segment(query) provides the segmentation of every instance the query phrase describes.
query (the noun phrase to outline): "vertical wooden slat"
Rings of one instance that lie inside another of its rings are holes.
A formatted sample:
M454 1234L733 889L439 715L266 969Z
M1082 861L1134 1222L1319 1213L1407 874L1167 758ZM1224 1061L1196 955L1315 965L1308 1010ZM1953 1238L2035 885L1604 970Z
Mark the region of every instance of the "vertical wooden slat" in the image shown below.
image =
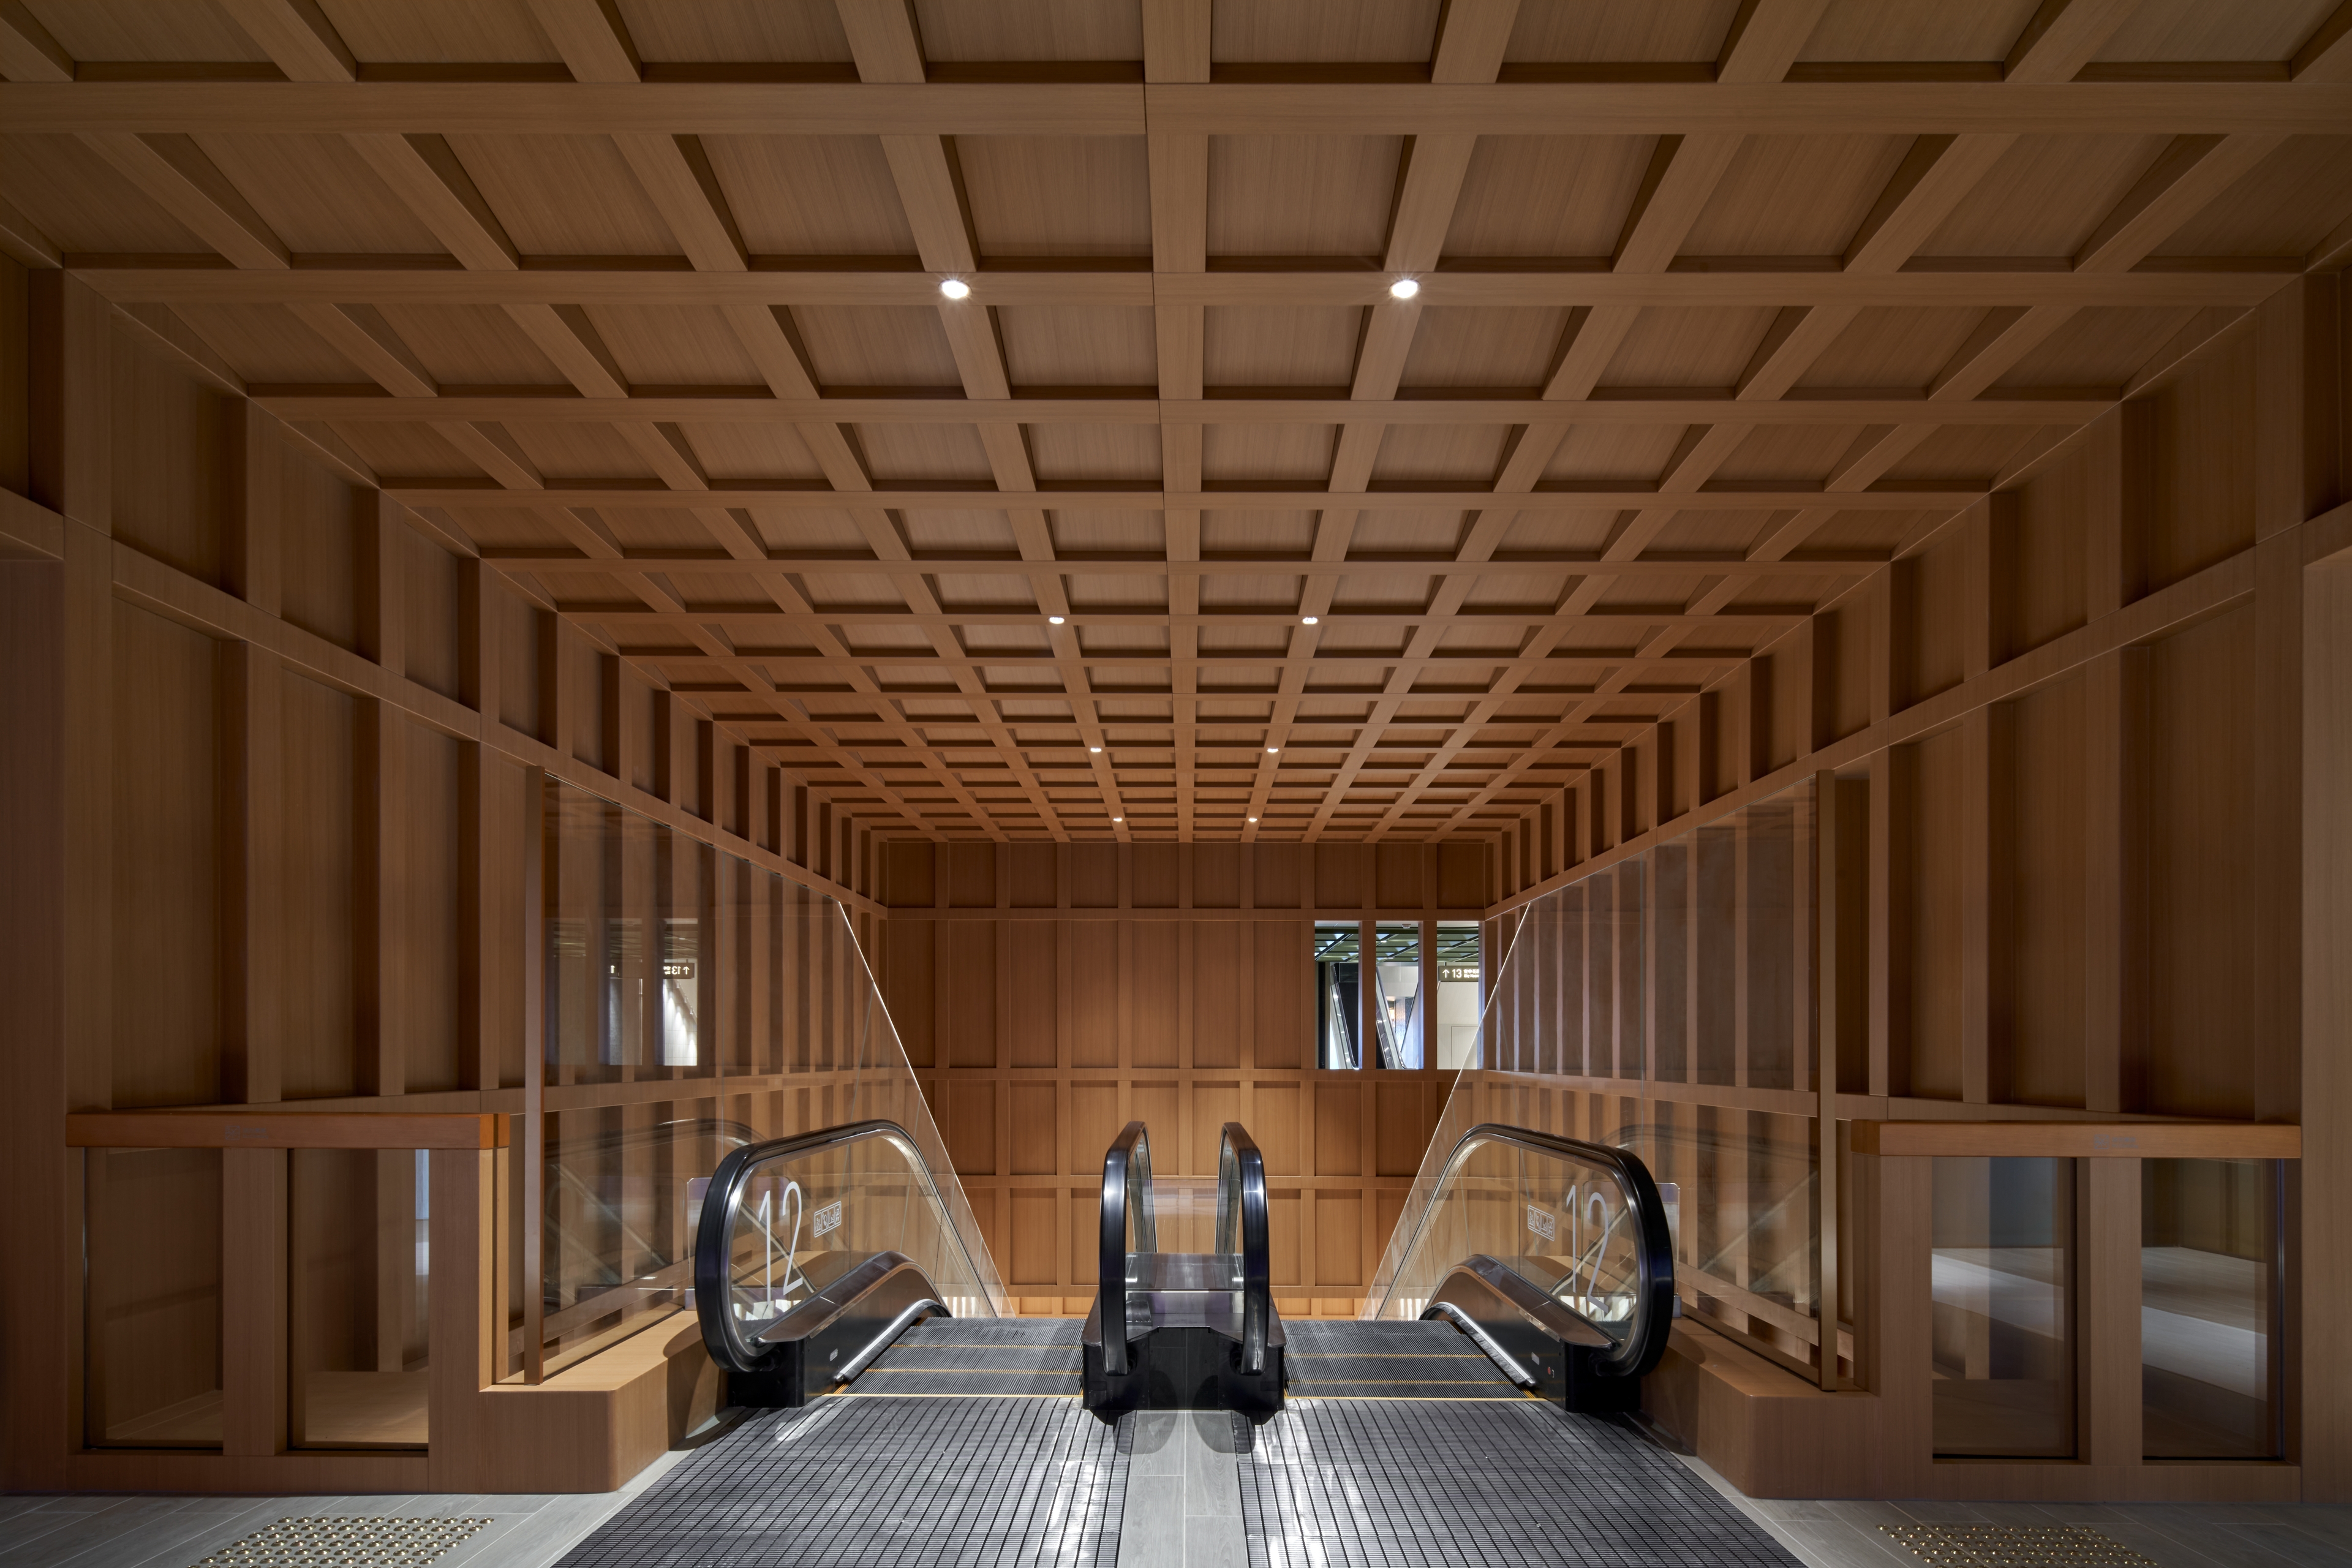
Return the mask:
M405 1091L410 990L404 971L407 943L402 891L405 866L404 721L390 704L364 698L356 706L353 887L353 966L358 1087L363 1094L399 1095Z
M231 1456L274 1456L285 1447L288 1436L287 1351L289 1151L274 1149L227 1148L222 1151L222 1327L223 1451Z
M2147 1047L2147 975L2145 718L2147 651L2126 647L2091 659L2084 672L2084 1104L2091 1110L2121 1111L2142 1108Z
M2011 994L2014 967L2013 712L2008 704L1994 704L1973 710L1963 722L1963 777L1961 781L1961 1099L1970 1104L2000 1103L2009 1097Z
M277 658L249 643L226 643L218 651L225 733L221 748L223 994L224 1026L223 1094L230 1102L266 1103L280 1099L283 1047L281 1003L285 939L282 917L282 671Z
M2093 1465L2137 1466L2142 1455L2142 1310L2140 1282L2142 1163L2135 1159L2095 1158L2074 1161L2077 1176L2075 1288L2080 1293L2074 1318L2079 1458Z
M1816 1149L1811 1221L1817 1240L1816 1312L1819 1332L1815 1353L1816 1378L1821 1387L1832 1391L1840 1386L1838 1359L1841 1248L1838 1218L1839 1165L1837 1098L1843 984L1838 934L1843 923L1861 917L1842 906L1840 853L1843 803L1835 773L1822 770L1813 774L1815 918L1800 925L1812 933L1813 983L1810 989L1818 999L1812 1035L1812 1082L1816 1097L1815 1127Z
M2290 1456L2301 1465L2305 1500L2338 1503L2352 1500L2352 1402L2335 1395L2352 1385L2352 1342L2336 1330L2343 1301L2352 1297L2352 1251L2341 1244L2346 1214L2352 1211L2352 1141L2343 1136L2347 1111L2352 1111L2352 1056L2340 1049L2314 1048L2314 1042L2352 1038L2352 967L2341 960L2352 948L2352 804L2343 785L2352 775L2352 550L2314 563L2304 572L2301 791L2302 854L2300 1001L2305 1046L2300 1054L2300 1089L2306 1136L2303 1159L2290 1169L2285 1248L2292 1268L2287 1281L2285 1417Z
M523 944L522 1136L520 1141L521 1212L515 1228L521 1255L523 1371L526 1383L540 1384L545 1376L544 1321L545 1084L551 975L547 949L546 915L555 886L543 852L545 775L537 768L523 769L522 875Z

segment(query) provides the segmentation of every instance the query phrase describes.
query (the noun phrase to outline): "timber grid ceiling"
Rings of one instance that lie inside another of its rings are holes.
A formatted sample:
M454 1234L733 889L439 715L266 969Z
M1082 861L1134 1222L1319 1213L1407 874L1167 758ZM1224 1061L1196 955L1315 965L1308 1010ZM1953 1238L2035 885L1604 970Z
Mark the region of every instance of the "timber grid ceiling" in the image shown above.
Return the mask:
M1493 831L2001 486L2295 275L2352 255L2352 3L2314 0L0 0L0 218L20 259L71 268L151 335L278 416L331 463L885 833L945 838L1431 838Z

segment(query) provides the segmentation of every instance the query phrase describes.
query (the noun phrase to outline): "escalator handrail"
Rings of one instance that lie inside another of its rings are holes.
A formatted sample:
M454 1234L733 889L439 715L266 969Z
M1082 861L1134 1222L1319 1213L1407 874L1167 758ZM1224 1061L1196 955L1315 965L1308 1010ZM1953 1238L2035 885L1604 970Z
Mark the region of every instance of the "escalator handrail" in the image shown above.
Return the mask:
M1398 1254L1399 1267L1381 1304L1383 1312L1422 1238L1441 1192L1475 1144L1499 1142L1601 1167L1615 1174L1629 1198L1628 1206L1635 1222L1636 1306L1633 1330L1611 1354L1594 1359L1593 1369L1603 1375L1640 1377L1652 1371L1664 1355L1673 1327L1674 1299L1673 1245L1662 1197L1643 1162L1628 1151L1500 1123L1478 1123L1465 1131L1446 1157L1409 1245Z
M1218 1211L1214 1248L1220 1252L1237 1252L1242 1258L1243 1302L1242 1370L1252 1374L1263 1373L1272 1313L1267 1193L1264 1158L1256 1144L1240 1122L1227 1122L1223 1125L1219 1165Z
M694 1253L694 1283L698 1315L706 1348L719 1365L732 1372L750 1373L774 1352L740 1342L729 1308L731 1238L748 1183L756 1167L790 1156L877 1137L893 1139L908 1157L982 1300L986 1300L985 1276L976 1266L917 1142L901 1124L876 1118L743 1146L729 1152L710 1177L697 1226Z
M1098 1306L1102 1348L1108 1373L1123 1375L1128 1367L1127 1268L1130 1198L1134 1198L1134 1224L1138 1251L1156 1252L1156 1226L1152 1203L1148 1133L1145 1122L1131 1120L1107 1150L1103 1168L1098 1242Z

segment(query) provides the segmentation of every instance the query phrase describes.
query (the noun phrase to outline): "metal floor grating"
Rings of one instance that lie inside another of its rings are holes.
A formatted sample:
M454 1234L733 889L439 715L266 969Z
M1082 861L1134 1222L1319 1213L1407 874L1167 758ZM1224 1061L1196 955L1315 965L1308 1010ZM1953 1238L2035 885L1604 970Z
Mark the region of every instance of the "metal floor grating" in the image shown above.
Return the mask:
M1110 1568L1117 1561L1128 1464L1109 1427L1070 1401L940 1397L918 1400L829 1398L806 1408L756 1415L686 1459L562 1559L560 1568L895 1568L970 1564L977 1568Z
M1076 1401L1081 1395L1080 1323L1074 1320L932 1320L911 1326L842 1394L854 1397L893 1396L1065 1397Z
M1993 1525L1880 1526L1892 1542L1938 1568L2115 1568L2118 1565L2155 1564L2153 1560L2086 1526L2007 1527Z
M287 1517L202 1559L195 1568L424 1568L491 1522L489 1518L378 1516L310 1517Z
M1286 1324L1285 1372L1289 1397L1420 1399L1517 1399L1524 1395L1466 1336L1444 1322L1304 1321Z
M1257 1430L1254 1448L1239 1461L1244 1529L1251 1568L1514 1568L1566 1564L1592 1568L1799 1568L1798 1561L1675 1459L1624 1427L1534 1401L1319 1400L1305 1397Z

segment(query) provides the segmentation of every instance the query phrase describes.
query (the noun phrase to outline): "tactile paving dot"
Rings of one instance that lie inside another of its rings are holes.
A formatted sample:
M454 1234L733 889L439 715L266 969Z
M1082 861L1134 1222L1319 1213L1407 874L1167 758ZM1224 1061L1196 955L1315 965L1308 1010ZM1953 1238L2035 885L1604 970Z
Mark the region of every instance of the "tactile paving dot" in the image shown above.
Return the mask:
M1993 1525L1882 1526L1880 1531L1936 1568L2105 1568L2108 1565L2154 1564L2154 1561L2087 1527L2008 1527Z
M424 1568L492 1521L488 1518L368 1516L311 1517L288 1517L201 1560L194 1568Z

